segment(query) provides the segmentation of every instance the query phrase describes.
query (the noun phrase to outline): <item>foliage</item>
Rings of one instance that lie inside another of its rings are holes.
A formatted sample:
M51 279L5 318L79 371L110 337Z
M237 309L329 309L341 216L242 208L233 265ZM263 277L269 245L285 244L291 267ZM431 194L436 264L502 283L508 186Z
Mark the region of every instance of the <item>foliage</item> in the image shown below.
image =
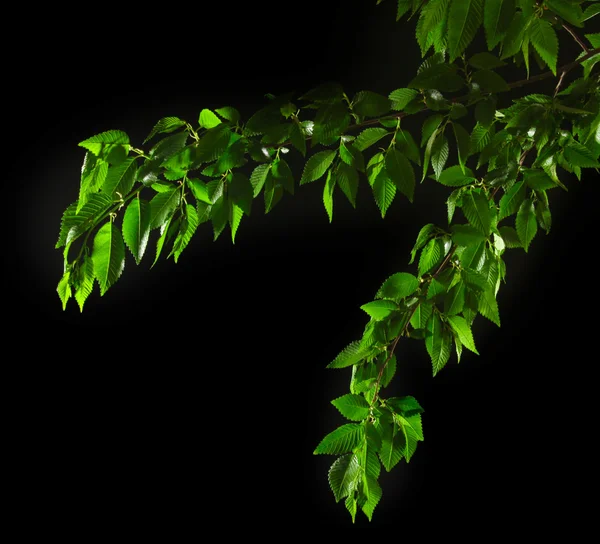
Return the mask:
M504 255L508 248L527 252L536 237L552 228L550 197L567 189L566 178L581 179L583 170L600 168L600 87L596 64L600 58L600 34L586 32L600 2L569 0L397 0L394 11L397 21L414 27L423 62L402 88L392 89L387 96L363 89L351 97L336 83L322 84L302 94L267 95L267 104L244 122L234 106L201 110L195 124L174 116L158 120L145 139L146 150L132 146L126 132L109 129L78 144L85 150L78 199L64 211L56 248L63 249L64 271L57 290L64 309L73 297L81 310L97 283L101 296L122 276L128 251L138 265L150 249L153 265L162 257L178 261L199 227L209 223L215 240L227 230L233 243L243 218L250 216L255 200L260 198L267 214L287 195L293 195L297 184L322 183L324 209L332 222L336 198L345 198L355 207L359 183L368 183L383 218L398 197L413 201L416 183L438 183L448 188L447 224L422 226L408 260L413 271L400 271L387 278L361 308L366 314L364 333L341 350L327 368L351 370L350 392L331 401L346 422L323 437L313 454L336 456L327 476L335 501L343 501L353 521L360 510L370 521L383 493L378 481L382 466L389 473L402 459L409 463L423 437L421 404L411 396L384 398L381 393L392 381L398 365L395 350L400 338L423 340L435 377L452 359L479 353L471 328L479 314L497 326L501 324L497 295L506 278ZM505 93L543 80L552 82L553 92L510 95ZM582 51L577 58L559 59L562 40L574 40ZM294 172L285 156L293 152L305 160L302 172ZM509 67L523 69L523 80L508 82L503 74ZM512 96L509 106L499 107L502 96ZM406 126L417 118L419 131Z

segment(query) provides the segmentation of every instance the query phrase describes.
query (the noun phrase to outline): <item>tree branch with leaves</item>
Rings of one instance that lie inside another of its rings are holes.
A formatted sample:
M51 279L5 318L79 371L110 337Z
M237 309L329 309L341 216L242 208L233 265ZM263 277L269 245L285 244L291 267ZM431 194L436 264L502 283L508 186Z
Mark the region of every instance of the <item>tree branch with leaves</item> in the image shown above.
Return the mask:
M350 97L338 83L325 83L300 94L267 95L268 103L244 122L235 106L201 110L195 124L174 116L157 121L140 147L134 147L123 130L110 130L92 136L79 144L85 151L77 199L63 213L56 249L63 251L64 271L57 290L64 310L73 297L81 311L96 285L103 296L122 275L129 252L137 264L152 250L153 266L161 257L178 261L198 229L206 223L216 241L227 229L233 243L243 218L248 217L260 197L265 214L300 185L323 183L323 208L333 222L335 198L346 198L355 208L359 184L367 183L383 219L398 196L413 201L417 183L437 183L447 188L447 224L422 226L407 262L412 270L399 271L383 281L361 308L367 316L363 334L343 348L326 368L351 370L350 392L331 401L347 421L326 435L315 447L314 454L336 456L327 476L335 500L344 502L353 522L360 510L370 521L383 493L378 481L382 468L389 472L403 459L409 463L423 437L422 407L414 396L384 397L381 392L392 382L402 358L396 354L401 341L423 340L435 377L453 357L459 362L466 351L479 355L472 329L478 315L500 327L497 294L506 280L505 252L509 249L528 251L539 231L549 232L552 225L550 198L567 189L567 180L600 167L600 88L597 64L600 59L600 34L586 31L600 6L596 1L545 0L399 0L393 4L397 22L413 30L422 55L420 66L403 87L391 90L387 96L364 89ZM561 40L572 40L582 51L574 58L558 59ZM551 82L551 92L514 93L542 82ZM523 71L523 78L510 82L503 74L507 66ZM302 171L294 172L287 154L293 154L304 162Z

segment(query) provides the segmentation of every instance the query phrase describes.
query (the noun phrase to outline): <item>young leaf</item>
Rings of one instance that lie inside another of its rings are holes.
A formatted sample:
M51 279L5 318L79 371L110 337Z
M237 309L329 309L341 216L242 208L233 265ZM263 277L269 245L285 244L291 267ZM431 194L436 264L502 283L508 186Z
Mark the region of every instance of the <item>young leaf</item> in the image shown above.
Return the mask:
M415 177L413 168L408 159L399 151L392 147L386 152L385 163L386 171L389 177L397 187L408 199L412 204L415 185Z
M391 108L391 103L390 99L380 94L370 91L359 91L354 97L352 103L352 109L357 114L364 117L379 117L389 112Z
M335 177L337 185L345 195L354 209L356 206L356 195L357 197L359 179L357 171L355 169L344 162L340 162L337 166L333 174Z
M483 0L469 0L455 1L451 3L449 14L448 37L449 59L451 62L461 55L472 41L483 20Z
M398 303L404 298L413 294L419 288L419 280L412 274L403 272L399 272L386 279L378 291L375 298L379 298L392 300Z
M148 202L140 198L138 194L130 203L127 207L123 219L122 229L124 240L132 254L138 266L145 252L149 238L151 217L150 206Z
M435 224L429 223L422 227L419 232L417 236L416 241L411 251L411 258L409 264L413 263L416 256L417 251L423 247L429 240L431 236L435 233L436 229Z
M381 499L382 495L382 490L376 479L367 475L363 480L364 494L359 495L359 504L364 514L365 514L369 521L372 521L373 512Z
M391 102L391 108L397 111L402 111L419 93L414 89L404 88L400 88L391 92L388 97Z
M397 191L396 184L389 178L385 169L381 169L377 175L372 185L373 194L377 205L380 210L382 218L384 218L387 211L394 199Z
M329 363L326 368L345 368L359 363L369 354L368 350L361 347L360 342L354 341L341 351L332 362Z
M337 151L333 150L324 150L316 153L308 159L307 163L305 164L302 176L300 180L300 185L302 185L319 179L324 175L336 156Z
M478 310L481 314L499 327L500 327L500 321L498 305L494 293L493 289L485 289L478 298Z
M509 26L515 11L515 4L514 0L485 0L483 22L488 50L492 50L502 39L506 32Z
M125 263L125 250L122 236L117 227L110 221L102 226L98 231L94 239L93 248L91 257L94 265L94 273L99 283L101 297L118 280L122 273Z
M93 289L95 280L94 267L92 259L89 255L85 255L82 263L77 272L78 275L75 294L75 297L81 313L82 311L86 300L87 300Z
M437 238L429 241L426 246L422 249L418 265L418 270L419 276L423 276L425 273L429 272L442 261L444 254L443 242Z
M556 69L558 53L558 39L555 31L550 22L540 18L534 18L529 29L529 38L532 44L540 56L556 76Z
M452 225L452 239L457 246L465 246L465 247L480 243L486 239L486 236L479 229L467 224L468 225Z
M329 169L323 191L323 203L330 222L332 222L333 218L333 194L336 182L336 178L332 174Z
M273 163L268 163L266 164L261 164L255 167L250 177L250 182L252 186L253 190L253 197L256 198L263 188L266 181L269 173Z
M524 249L527 253L530 244L537 232L538 227L536 217L534 205L532 199L526 198L521 204L517 213L516 222L516 230Z
M354 146L360 151L363 151L374 144L381 139L391 133L387 129L379 127L374 127L372 128L366 128L359 134L354 142Z
M210 129L215 127L222 123L221 119L219 119L215 113L209 109L202 109L199 115L198 123L201 128Z
M78 202L72 204L65 210L61 219L61 225L58 239L55 245L55 249L68 245L91 228L95 226L96 222L108 211L113 204L112 199L108 196L102 193L97 193L92 195L87 203L78 211Z
M370 302L363 305L360 308L368 314L372 319L379 321L387 317L394 312L398 310L398 307L396 303L390 300L377 300Z
M172 215L180 202L180 191L176 189L171 190L166 192L162 192L155 195L150 202L150 229L156 229L162 227Z
M520 181L511 186L508 190L502 197L500 200L499 221L517 212L522 203L526 197L526 188L524 182Z
M427 335L425 341L427 351L431 359L434 376L445 366L449 359L451 348L451 338L447 330L446 331L441 319L437 313L433 313L429 319L427 326Z
M479 354L475 346L473 337L470 325L467 322L463 317L457 315L447 316L448 322L458 337L462 345L474 353Z
M339 150L341 160L346 164L361 172L365 172L365 167L364 158L361 152L351 143L348 145L341 143Z
M143 144L147 143L151 139L157 134L162 133L168 133L173 131L183 126L187 123L177 117L169 116L171 117L165 117L159 120L155 125L152 130L143 142Z
M364 438L364 425L356 423L348 423L339 427L324 437L314 450L313 454L332 454L336 455L352 451Z
M338 409L342 416L352 421L361 421L367 418L370 413L370 406L363 396L354 394L346 394L331 401L332 404Z
M383 466L388 473L399 463L404 454L406 443L404 433L398 432L396 428L389 425L387 425L383 428L382 445L379 453L379 457Z
M486 195L474 189L464 194L462 202L462 210L469 223L483 233L487 237L490 233L492 222L492 215L490 209L490 203Z
M476 181L472 171L466 167L462 168L459 164L445 169L440 174L437 181L443 185L451 187L461 187L472 183Z
M360 470L358 458L356 454L344 454L336 459L329 469L328 476L328 481L337 503L343 498L348 497L354 490L360 474Z

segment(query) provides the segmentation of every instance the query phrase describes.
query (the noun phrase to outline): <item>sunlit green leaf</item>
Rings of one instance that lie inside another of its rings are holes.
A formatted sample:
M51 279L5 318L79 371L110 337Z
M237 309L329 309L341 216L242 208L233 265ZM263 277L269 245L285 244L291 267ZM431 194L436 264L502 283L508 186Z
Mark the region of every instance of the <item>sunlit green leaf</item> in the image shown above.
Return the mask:
M385 165L387 174L399 190L412 202L413 200L415 184L415 177L413 168L408 159L399 151L392 147L386 152Z
M91 256L94 268L94 274L99 283L101 297L119 279L123 271L125 264L125 248L121 234L118 228L109 220L99 229L94 238L93 248Z
M335 359L328 364L326 368L344 368L358 363L364 359L368 355L368 350L362 348L359 342L357 341L351 343L338 354Z
M450 7L449 16L448 35L449 59L451 62L462 54L472 41L483 21L483 0L462 0L460 1L453 1Z
M343 498L348 497L354 490L360 474L360 470L358 458L356 454L344 454L336 459L329 469L328 476L329 484L334 496L337 503ZM357 508L355 503L354 508Z
M300 182L301 185L320 179L331 165L338 152L334 150L324 150L316 153L308 159L307 163L305 164Z
M529 37L532 44L540 56L556 76L556 69L558 53L558 39L555 31L550 22L540 18L534 18L531 24L529 32Z
M339 411L344 417L352 421L361 421L367 418L370 412L370 406L363 396L354 394L346 394L331 401L331 402Z
M441 319L437 313L433 313L429 319L427 326L427 335L425 341L427 351L431 359L434 377L444 367L450 358L451 348L451 336L443 324Z
M532 199L526 198L521 204L517 213L516 222L516 230L524 249L527 252L531 242L535 236L538 228L534 205Z
M132 254L137 264L139 264L146 250L150 232L150 223L151 217L150 204L146 201L141 199L138 194L128 205L124 215L122 228L124 240Z
M376 298L390 299L396 302L400 302L404 298L414 293L419 288L419 280L412 274L403 272L399 272L386 279L376 294Z
M380 320L384 319L394 312L398 310L397 304L391 300L376 300L362 305L360 308L368 314L372 318L376 320Z
M348 423L339 427L324 437L313 452L315 454L340 454L352 451L363 439L364 435L364 425L356 423Z

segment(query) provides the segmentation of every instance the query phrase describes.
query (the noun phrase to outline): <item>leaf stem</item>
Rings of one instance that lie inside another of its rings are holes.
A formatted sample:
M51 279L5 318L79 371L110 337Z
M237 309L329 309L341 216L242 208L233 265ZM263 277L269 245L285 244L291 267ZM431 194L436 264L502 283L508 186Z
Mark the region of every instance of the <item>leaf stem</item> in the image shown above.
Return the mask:
M573 38L580 46L586 54L589 50L585 44L573 30L567 25L563 23L562 26Z

